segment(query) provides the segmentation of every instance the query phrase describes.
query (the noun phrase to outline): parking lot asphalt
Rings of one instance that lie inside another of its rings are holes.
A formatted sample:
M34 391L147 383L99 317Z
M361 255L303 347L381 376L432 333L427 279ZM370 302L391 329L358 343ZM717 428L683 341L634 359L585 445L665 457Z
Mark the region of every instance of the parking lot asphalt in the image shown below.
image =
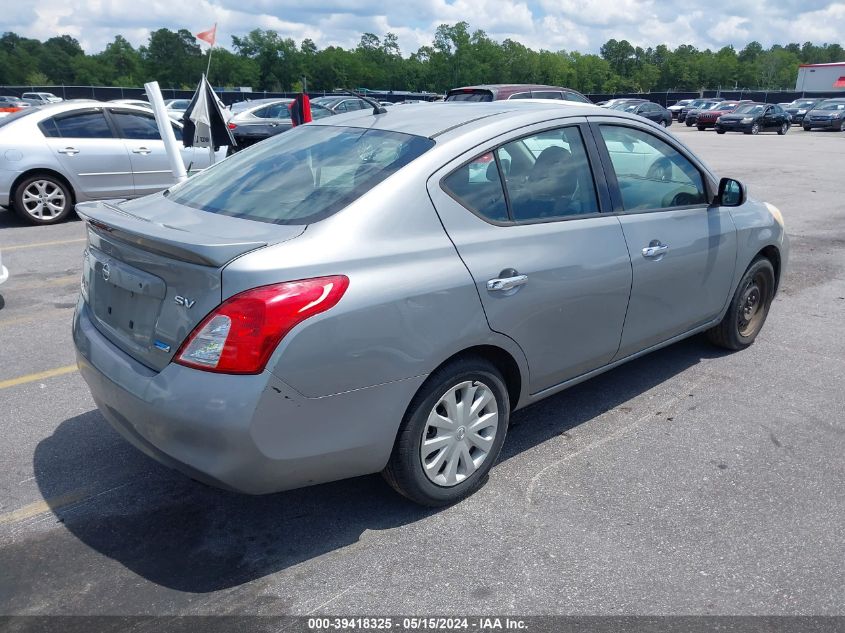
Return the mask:
M842 193L843 134L825 132L722 136L676 125L670 128L721 175L735 176L748 185L751 195L777 205L783 213L793 249L789 269L762 334L749 350L730 354L710 346L702 336L690 339L625 365L516 414L503 453L486 486L470 499L444 510L421 509L398 497L376 475L263 497L246 497L205 487L152 461L125 443L99 415L75 367L69 325L77 294L85 227L77 220L50 227L28 227L0 208L0 248L11 275L0 295L0 614L627 614L754 614L845 615L845 227L845 200Z

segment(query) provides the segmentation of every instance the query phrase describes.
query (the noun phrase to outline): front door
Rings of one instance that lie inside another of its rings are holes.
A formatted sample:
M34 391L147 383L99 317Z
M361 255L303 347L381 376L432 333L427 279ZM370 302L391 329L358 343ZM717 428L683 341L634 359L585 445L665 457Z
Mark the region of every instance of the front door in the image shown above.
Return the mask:
M605 191L603 175L595 179L587 156L596 150L584 142L586 126L573 125L532 133L481 152L468 162L455 161L429 180L428 189L442 222L474 280L490 327L518 342L529 362L529 389L533 394L608 363L618 350L631 282L631 266L619 220L615 216L601 213L596 190Z
M617 183L615 187L619 216L631 257L633 284L618 358L622 358L682 334L710 321L720 314L730 295L737 250L736 231L729 210L712 205L703 174L697 166L664 138L638 127L602 123L595 126L595 135Z
M39 127L44 134L48 145L60 164L63 172L70 180L79 197L95 199L130 197L133 193L133 182L129 156L123 142L115 136L101 108L93 108L55 116L39 123Z

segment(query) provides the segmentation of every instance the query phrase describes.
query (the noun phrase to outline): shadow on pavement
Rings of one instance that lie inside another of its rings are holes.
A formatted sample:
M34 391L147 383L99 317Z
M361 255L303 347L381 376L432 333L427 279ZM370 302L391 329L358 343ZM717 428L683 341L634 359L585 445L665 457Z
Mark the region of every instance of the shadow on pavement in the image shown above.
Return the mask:
M438 511L417 507L396 494L376 475L261 497L251 497L209 488L158 464L124 442L94 410L64 421L35 451L34 467L40 491L64 526L85 545L118 562L150 582L179 591L202 593L233 587L355 543L366 530L384 530L412 523ZM602 375L514 415L514 424L500 459L505 460L614 408L702 360L722 354L698 336ZM82 488L97 496L75 506L50 502Z

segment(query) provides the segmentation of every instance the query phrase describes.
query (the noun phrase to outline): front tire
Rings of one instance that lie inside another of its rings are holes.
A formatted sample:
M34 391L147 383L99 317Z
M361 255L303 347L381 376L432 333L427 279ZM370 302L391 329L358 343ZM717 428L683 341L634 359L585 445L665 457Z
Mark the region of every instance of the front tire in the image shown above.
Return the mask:
M803 126L803 130L806 132L810 132L811 131L811 127L809 126Z
M434 507L449 505L466 497L482 486L490 469L496 461L506 436L509 419L510 403L508 392L501 374L492 364L480 358L468 358L449 363L430 376L413 399L399 430L389 462L382 474L388 483L401 494L419 504Z
M704 131L706 130L706 126L698 125L697 127L698 131Z
M725 134L726 132L725 130L721 130L717 129L716 132L721 135Z
M688 127L692 127L693 123L693 121L688 118L685 121L685 125Z
M755 135L759 134L760 130L760 125L758 122L754 122L756 123L753 123L751 128L750 130L750 134Z
M753 343L765 323L774 294L775 280L774 268L769 260L761 257L753 261L738 285L726 314L720 323L707 331L708 338L715 345L734 351L744 349Z
M20 217L31 224L40 225L55 224L67 218L73 207L73 200L70 188L60 179L48 173L36 173L22 180L15 190L13 198L14 202L14 209Z

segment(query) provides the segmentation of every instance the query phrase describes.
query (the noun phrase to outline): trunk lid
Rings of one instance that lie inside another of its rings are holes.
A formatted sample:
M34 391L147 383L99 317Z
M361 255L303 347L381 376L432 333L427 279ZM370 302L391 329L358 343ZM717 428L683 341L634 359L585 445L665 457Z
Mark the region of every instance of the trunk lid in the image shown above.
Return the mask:
M83 293L90 318L101 333L123 351L145 365L157 371L169 364L182 342L200 321L222 302L222 269L231 261L246 252L295 238L304 232L306 226L278 225L214 214L173 203L160 194L125 203L105 202L77 204L78 214L86 221L88 242L83 262Z

